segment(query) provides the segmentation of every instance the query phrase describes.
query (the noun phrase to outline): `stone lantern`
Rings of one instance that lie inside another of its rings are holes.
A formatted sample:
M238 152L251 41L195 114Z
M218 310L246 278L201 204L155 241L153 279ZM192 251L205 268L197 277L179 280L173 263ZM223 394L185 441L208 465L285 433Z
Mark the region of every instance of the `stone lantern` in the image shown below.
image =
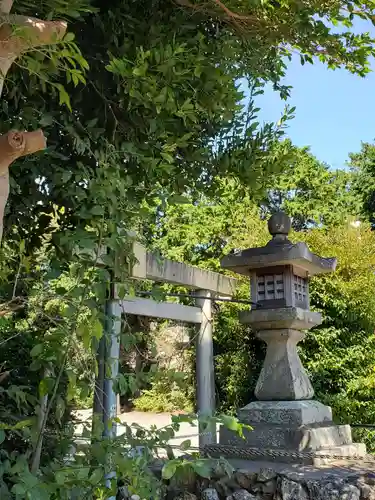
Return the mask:
M297 351L297 345L306 335L302 332L322 323L321 314L309 310L309 277L335 271L337 259L320 257L311 252L305 243L292 243L288 238L292 223L286 214L279 212L270 217L268 226L272 239L266 246L244 250L224 257L221 263L222 268L251 277L251 299L254 304L251 310L240 313L240 321L251 326L259 338L267 343L266 357L255 390L256 400L239 411L239 420L254 427L252 431L245 432L245 440L223 427L220 431L221 454L226 445L231 450L228 456L237 456L235 450L238 445L238 459L244 447L263 450L269 461L273 450L282 450L283 461L297 461L295 452L310 451L315 456L333 454L342 456L365 455L365 445L352 443L351 428L347 425L335 425L332 421L331 408L313 399L314 391L307 374L303 367Z

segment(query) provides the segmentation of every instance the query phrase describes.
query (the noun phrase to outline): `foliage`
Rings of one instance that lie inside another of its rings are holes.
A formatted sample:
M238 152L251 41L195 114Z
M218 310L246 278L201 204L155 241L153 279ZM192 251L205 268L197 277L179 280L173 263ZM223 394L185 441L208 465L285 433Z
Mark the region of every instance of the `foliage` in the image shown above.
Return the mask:
M86 444L76 444L74 450L63 460L55 460L47 467L43 467L38 475L30 474L27 457L16 452L8 453L2 452L2 465L0 479L0 491L4 500L17 499L40 500L69 500L73 498L83 498L93 500L108 498L108 495L117 495L117 477L121 477L129 494L137 494L145 498L161 498L166 488L166 482L176 475L181 475L192 469L197 476L209 478L219 464L230 473L232 468L225 461L199 458L195 453L188 453L191 446L189 441L182 442L179 449L190 458L176 458L172 449L168 443L179 429L182 422L187 422L196 427L195 416L172 416L172 424L160 429L153 426L149 429L145 429L135 424L126 427L126 431L122 436L109 440L102 440L100 435L103 429L98 428L98 434L93 436L94 439ZM170 460L166 462L162 471L162 480L152 473L151 466L160 449L166 450ZM242 435L244 426L232 417L215 417L215 421ZM91 437L91 430L84 425L83 438Z
M73 226L78 233L73 237L90 239L84 229L91 219L102 215L103 200L94 195L96 184L105 178L109 195L112 191L107 178L115 177L121 185L116 188L118 199L126 199L126 217L129 227L139 215L139 203L146 198L150 203L156 197L159 202L190 190L212 189L220 175L232 175L259 189L269 173L283 168L288 151L274 146L284 124L259 126L254 105L244 110L238 84L240 78L248 78L254 93L261 92L261 83L272 81L285 97L288 91L279 84L285 69L284 55L289 49L301 51L303 62L316 55L333 67L342 65L361 74L366 72L367 57L372 53L371 41L366 33L355 35L348 33L353 18L370 18L370 5L366 2L355 7L355 2L322 5L306 1L297 7L293 2L281 2L276 10L271 2L262 2L248 13L244 4L236 5L235 10L253 19L259 29L239 33L237 27L227 23L227 15L220 10L208 11L203 7L150 0L106 3L98 1L59 2L51 0L33 5L19 0L13 8L23 14L51 18L62 16L70 20L70 32L76 35L75 41L88 65L85 86L67 85L63 101L69 97L72 114L60 106L54 89L44 92L39 83L44 64L48 64L48 75L54 62L41 55L32 59L40 66L27 74L16 66L10 76L11 86L3 96L2 125L4 130L12 126L35 127L41 124L48 134L49 150L36 160L28 158L19 163L21 170L14 169L8 219L8 239L15 222L30 246L36 246L46 227L45 212L49 213L53 204L67 208L61 221L62 231ZM340 33L327 26L337 23L345 30ZM60 248L64 243L56 233L54 243ZM104 172L95 172L102 169L103 157L108 165ZM64 80L55 80L56 85L63 84Z
M194 409L192 402L195 395L192 390L193 387L191 377L189 374L178 372L174 370L159 370L154 373L153 377L149 379L151 385L150 389L143 389L140 397L135 400L135 408L141 411L160 412L172 412L181 410L191 413Z
M328 231L316 230L306 234L305 239L313 250L322 255L335 255L338 259L338 270L334 274L314 279L311 291L311 301L315 308L323 313L324 321L321 326L308 333L301 351L305 365L311 374L317 397L333 407L335 418L341 422L357 424L367 424L372 423L375 409L374 404L375 384L374 372L375 330L374 301L373 290L375 285L374 266L374 254L375 236L368 226L363 224L358 228L351 226L342 226ZM370 439L369 445L372 450L374 445Z
M373 226L375 223L375 168L375 145L368 143L363 143L361 147L361 152L350 154L350 164L353 174L353 190L357 195L361 203L361 212L364 218L369 221L370 221Z
M358 72L362 75L366 74L369 70L367 59L372 50L372 43L369 33L354 34L352 28L357 18L366 20L370 23L374 23L373 6L372 2L346 1L335 3L325 3L310 1L304 1L298 4L289 0L259 2L251 5L244 1L229 0L223 3L217 0L206 2L201 1L177 0L180 5L188 6L195 11L204 12L213 16L218 16L226 22L246 40L257 48L267 41L273 41L275 47L281 47L286 55L290 56L292 49L299 51L301 55L301 63L311 62L314 56L326 63L332 68L344 66L351 72ZM338 29L333 30L332 25Z
M361 209L360 197L352 187L353 179L353 174L345 170L332 170L328 165L318 161L306 148L295 148L293 155L288 163L288 167L277 177L277 181L268 192L264 202L264 206L268 212L280 209L284 210L293 218L293 227L297 230L306 229L318 225L329 226L342 224L352 216L359 214Z

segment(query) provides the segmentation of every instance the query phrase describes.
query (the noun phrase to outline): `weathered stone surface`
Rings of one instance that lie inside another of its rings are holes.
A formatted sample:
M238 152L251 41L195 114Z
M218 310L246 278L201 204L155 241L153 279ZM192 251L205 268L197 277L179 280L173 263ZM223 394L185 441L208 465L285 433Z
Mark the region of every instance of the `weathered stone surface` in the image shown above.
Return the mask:
M220 499L233 500L375 500L375 474L365 467L372 468L371 464L350 461L346 464L342 461L335 465L321 468L306 466L285 466L281 463L268 466L259 461L257 467L250 466L248 470L244 469L245 464L237 465L242 468L234 472L233 476L222 478L223 483L226 487L226 493L221 492L216 482L209 483L219 494ZM239 482L246 487L239 489ZM204 497L200 500L211 500ZM184 500L196 500L194 499L180 499Z
M368 472L362 476L363 481L368 484L372 486L375 486L375 472Z
M342 480L337 480L321 485L317 492L319 496L317 496L318 500L360 500L360 490L356 486L351 484L347 484Z
M291 427L278 425L254 424L251 431L244 430L244 439L234 432L222 427L220 430L220 444L227 444L241 447L246 445L252 448L269 449L276 449L296 451L315 451L325 449L327 454L329 448L338 447L352 444L351 428L347 425L338 426L331 424L325 424L310 426Z
M232 495L234 500L257 500L255 496L244 489L242 489L233 493L233 495Z
M302 401L254 401L238 411L238 417L241 422L252 425L259 423L278 424L292 426L297 426L328 422L332 422L332 412L331 408L317 401L309 400Z
M219 500L219 495L216 489L214 488L207 488L203 490L201 496L202 500Z
M357 457L362 457L366 455L366 445L363 443L352 443L339 446L324 448L320 450L316 450L315 452L314 464L319 465L324 464L330 461L324 458L320 459L319 460L319 456L331 455L335 456L345 457L349 458L354 456Z
M239 315L239 319L241 323L247 324L251 325L254 330L259 331L275 329L287 329L306 330L318 325L323 321L320 313L314 312L297 307L284 307L286 308L264 309L256 309L249 311L240 311Z
M256 481L257 479L257 475L256 473L252 473L245 470L239 470L234 474L234 478L238 485L243 489L250 490L252 486Z
M277 477L277 473L272 469L268 468L261 468L258 474L257 475L257 481L260 482L266 482L271 480Z
M267 350L264 362L255 390L255 394L258 400L265 401L279 401L308 400L313 398L314 392L310 381L298 355L297 348L297 343L304 338L305 334L296 329L286 328L274 330L270 329L258 332L257 336L262 340L267 343Z
M275 493L277 489L277 482L276 478L271 480L264 483L261 483L261 490L262 494L266 495L270 495Z
M360 496L361 500L375 500L375 487L364 483L365 482L358 482L357 485L360 491Z
M185 491L178 494L178 495L174 497L174 500L197 500L197 496L191 492Z
M360 500L360 490L355 486L347 483L341 491L341 499L344 500Z
M317 481L310 480L306 480L304 484L306 489L308 493L308 497L311 499L318 500L325 500L325 495L326 495L324 487L321 482Z
M307 493L303 486L299 483L290 480L286 478L282 478L280 486L280 500L309 500Z
M229 478L223 478L221 479L215 483L215 487L219 494L219 495L223 497L227 497L231 495L232 493L232 489L229 487L228 482Z

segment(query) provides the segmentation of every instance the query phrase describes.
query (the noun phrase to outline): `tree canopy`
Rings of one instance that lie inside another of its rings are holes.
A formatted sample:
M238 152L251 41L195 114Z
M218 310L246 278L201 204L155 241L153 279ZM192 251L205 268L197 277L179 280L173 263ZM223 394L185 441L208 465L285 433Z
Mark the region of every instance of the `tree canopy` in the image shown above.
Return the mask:
M242 78L248 79L253 93L260 92L263 82L272 82L285 98L288 92L281 82L290 55L294 50L300 53L302 62L312 62L315 56L334 68L343 66L362 75L368 70L368 59L372 53L371 39L367 33L352 35L350 28L356 17L372 20L371 3L346 2L320 5L313 2L262 2L250 6L245 3L150 1L110 2L82 0L63 3L51 0L32 5L21 1L14 3L13 11L26 15L37 15L47 19L64 18L69 21L68 47L57 54L67 72L61 79L57 70L60 66L49 52L31 52L11 70L2 103L2 128L43 126L48 138L48 151L41 156L23 160L14 168L7 222L8 239L14 223L31 244L37 245L38 238L47 229L53 205L65 208L59 219L65 238L54 235L55 244L62 247L72 239L88 243L96 233L83 230L104 216L120 223L138 216L142 199L167 199L190 190L214 189L221 175L232 176L260 189L269 173L283 170L289 151L274 145L282 132L282 125L258 125L254 103L248 110L244 107L238 81Z

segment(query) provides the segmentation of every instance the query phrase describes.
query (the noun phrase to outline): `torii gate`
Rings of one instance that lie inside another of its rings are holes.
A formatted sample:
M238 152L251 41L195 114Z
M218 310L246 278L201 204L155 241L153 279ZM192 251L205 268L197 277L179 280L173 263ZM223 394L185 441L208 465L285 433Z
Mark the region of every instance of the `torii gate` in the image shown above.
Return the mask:
M117 416L117 398L113 388L113 382L118 373L120 346L121 318L122 313L180 321L199 325L199 334L196 341L196 382L197 408L198 414L209 416L215 413L215 393L212 330L212 300L216 297L224 297L231 298L234 294L238 280L217 273L167 259L162 260L137 242L133 242L133 250L137 263L133 266L131 277L135 279L142 279L179 285L194 290L195 306L188 306L176 303L159 302L149 299L134 297L119 298L116 292L116 286L112 287L111 295L107 303L107 315L109 323L106 328L110 335L110 341L107 347L102 343L98 358L99 362L99 373L97 378L93 413L102 417L105 431L108 435L113 435L117 432L115 426L108 424ZM199 433L199 446L216 443L216 425L203 434ZM111 368L110 379L105 372L106 359Z

